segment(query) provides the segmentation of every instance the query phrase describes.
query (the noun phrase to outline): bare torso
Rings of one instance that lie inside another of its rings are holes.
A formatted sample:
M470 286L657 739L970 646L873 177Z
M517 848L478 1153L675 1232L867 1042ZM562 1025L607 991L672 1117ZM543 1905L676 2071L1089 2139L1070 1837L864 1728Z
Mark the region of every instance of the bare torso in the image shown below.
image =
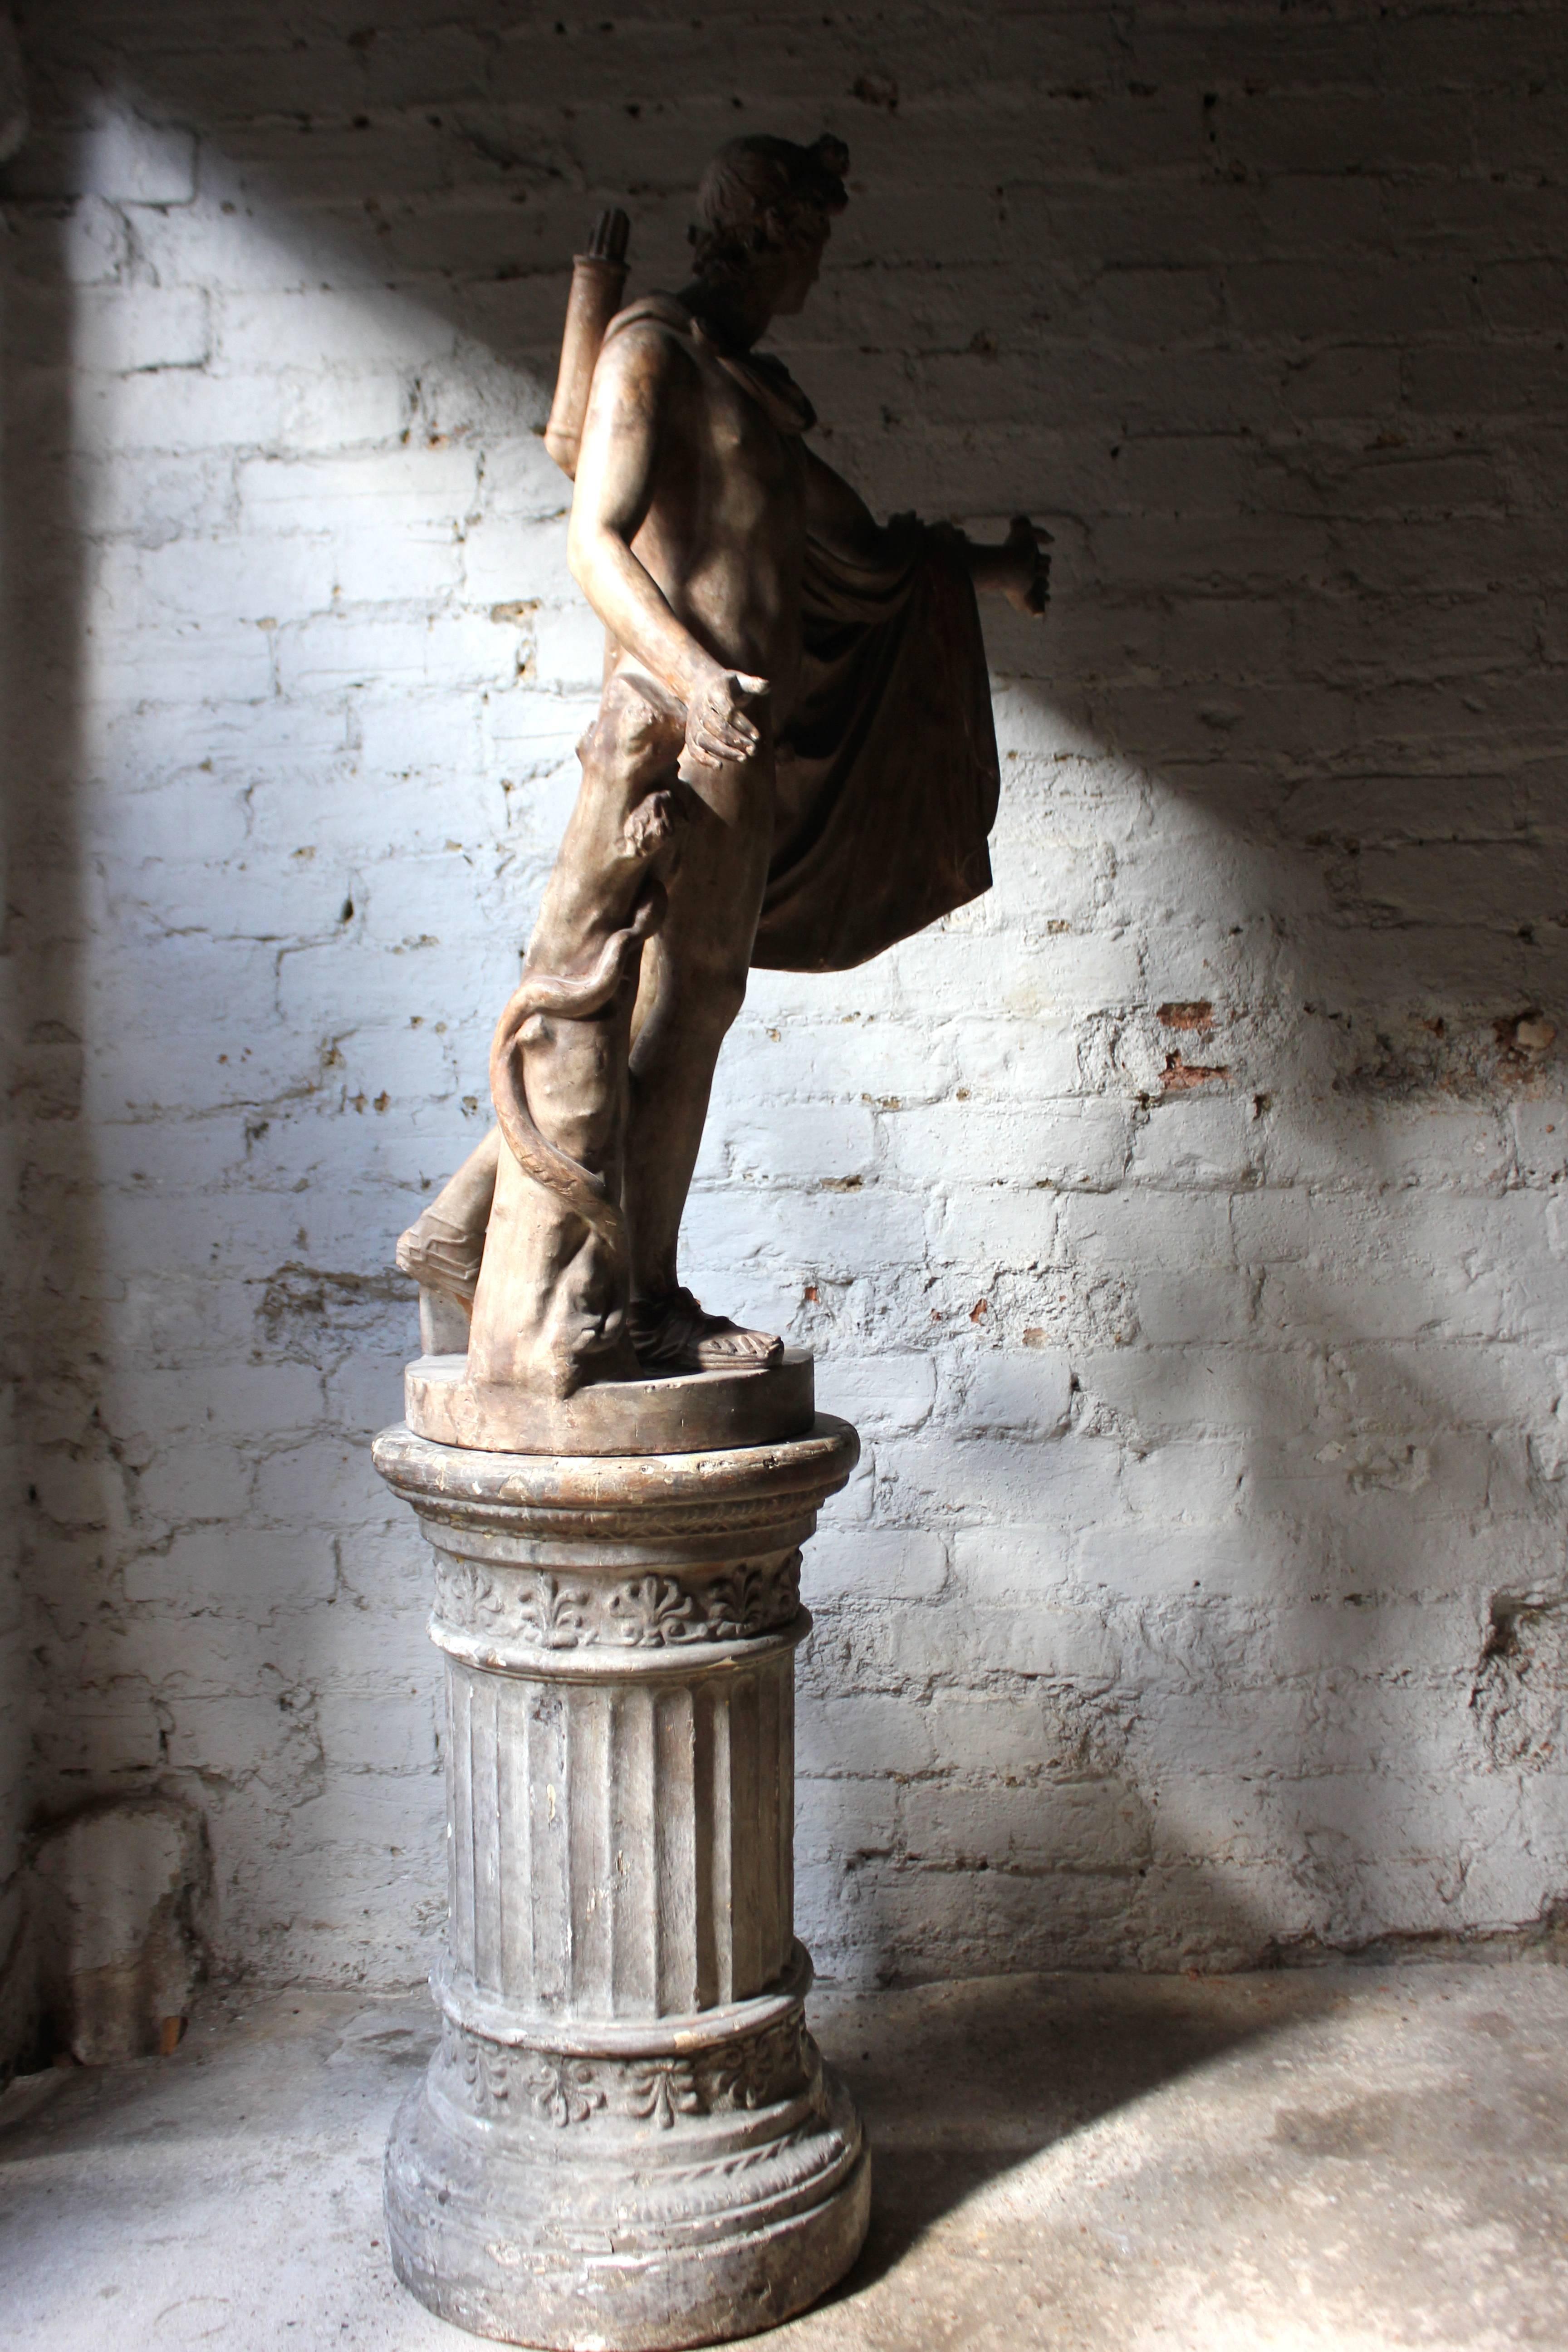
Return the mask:
M578 464L571 542L573 570L629 667L650 677L666 697L689 707L716 678L736 674L767 681L772 727L782 725L793 706L800 671L802 589L810 467L800 436L782 432L704 341L653 318L631 322L608 341L598 362Z
M627 370L658 369L662 415L646 515L631 543L634 552L682 625L727 670L760 675L771 682L774 723L782 723L793 703L801 654L801 588L805 531L805 463L799 440L778 432L756 403L702 346L656 325L629 329L621 339Z

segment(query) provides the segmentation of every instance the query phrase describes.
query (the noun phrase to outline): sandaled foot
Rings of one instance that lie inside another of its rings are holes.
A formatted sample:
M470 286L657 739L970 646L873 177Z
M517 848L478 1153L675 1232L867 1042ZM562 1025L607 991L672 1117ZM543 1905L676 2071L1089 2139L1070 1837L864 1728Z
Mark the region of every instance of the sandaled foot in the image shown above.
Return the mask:
M484 1247L484 1234L464 1229L429 1209L398 1238L395 1253L396 1266L422 1286L472 1306Z
M783 1357L783 1340L778 1336L741 1328L726 1317L706 1314L689 1290L681 1287L658 1297L633 1301L627 1311L627 1321L639 1362L644 1371L666 1373L743 1370L774 1364Z

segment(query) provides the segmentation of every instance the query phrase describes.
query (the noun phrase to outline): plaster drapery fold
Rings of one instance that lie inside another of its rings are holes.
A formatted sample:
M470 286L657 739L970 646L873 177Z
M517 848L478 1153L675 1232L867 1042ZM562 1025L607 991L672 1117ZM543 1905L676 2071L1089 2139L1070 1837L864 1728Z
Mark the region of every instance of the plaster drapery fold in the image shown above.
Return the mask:
M854 967L984 892L992 880L986 840L998 808L999 772L984 654L973 589L961 554L911 518L896 519L889 561L880 568L858 567L816 541L808 543L804 586L805 653L799 702L780 737L774 845L752 963L761 968L826 971Z
M774 837L764 898L751 960L754 968L829 971L857 966L986 891L992 878L986 841L999 805L999 771L980 616L962 545L903 515L885 532L881 561L864 564L808 536L802 589L803 657L797 702L778 735ZM808 431L816 420L810 402L775 356L720 349L679 301L656 294L631 305L612 322L605 340L647 319L702 341L786 436Z

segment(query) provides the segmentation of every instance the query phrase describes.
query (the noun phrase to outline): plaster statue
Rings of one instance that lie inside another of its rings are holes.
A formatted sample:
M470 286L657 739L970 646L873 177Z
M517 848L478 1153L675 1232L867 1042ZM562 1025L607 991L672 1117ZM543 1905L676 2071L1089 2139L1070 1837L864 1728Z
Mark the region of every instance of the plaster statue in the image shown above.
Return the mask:
M549 446L575 476L568 560L607 635L603 700L579 748L582 783L515 992L496 1032L490 1074L499 1124L400 1241L396 1262L424 1286L471 1307L468 1379L560 1400L590 1384L777 1363L782 1341L705 1310L679 1281L677 1243L719 1054L754 967L825 971L853 967L985 890L999 775L974 588L997 589L1028 614L1045 611L1048 558L1026 518L994 548L901 514L884 528L811 446L812 407L780 361L754 348L773 319L800 311L817 276L833 216L845 208L847 150L826 135L809 147L753 136L724 147L700 180L691 281L592 321L624 289L624 216L614 215L579 269Z

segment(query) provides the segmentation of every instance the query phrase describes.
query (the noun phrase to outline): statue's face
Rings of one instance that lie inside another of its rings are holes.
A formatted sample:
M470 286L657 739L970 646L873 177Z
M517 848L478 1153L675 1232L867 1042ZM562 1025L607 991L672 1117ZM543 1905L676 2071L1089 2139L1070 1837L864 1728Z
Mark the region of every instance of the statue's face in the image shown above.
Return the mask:
M809 232L793 238L781 257L782 269L778 290L772 306L774 315L793 315L801 311L819 274L823 255L830 231L826 218L814 223Z

